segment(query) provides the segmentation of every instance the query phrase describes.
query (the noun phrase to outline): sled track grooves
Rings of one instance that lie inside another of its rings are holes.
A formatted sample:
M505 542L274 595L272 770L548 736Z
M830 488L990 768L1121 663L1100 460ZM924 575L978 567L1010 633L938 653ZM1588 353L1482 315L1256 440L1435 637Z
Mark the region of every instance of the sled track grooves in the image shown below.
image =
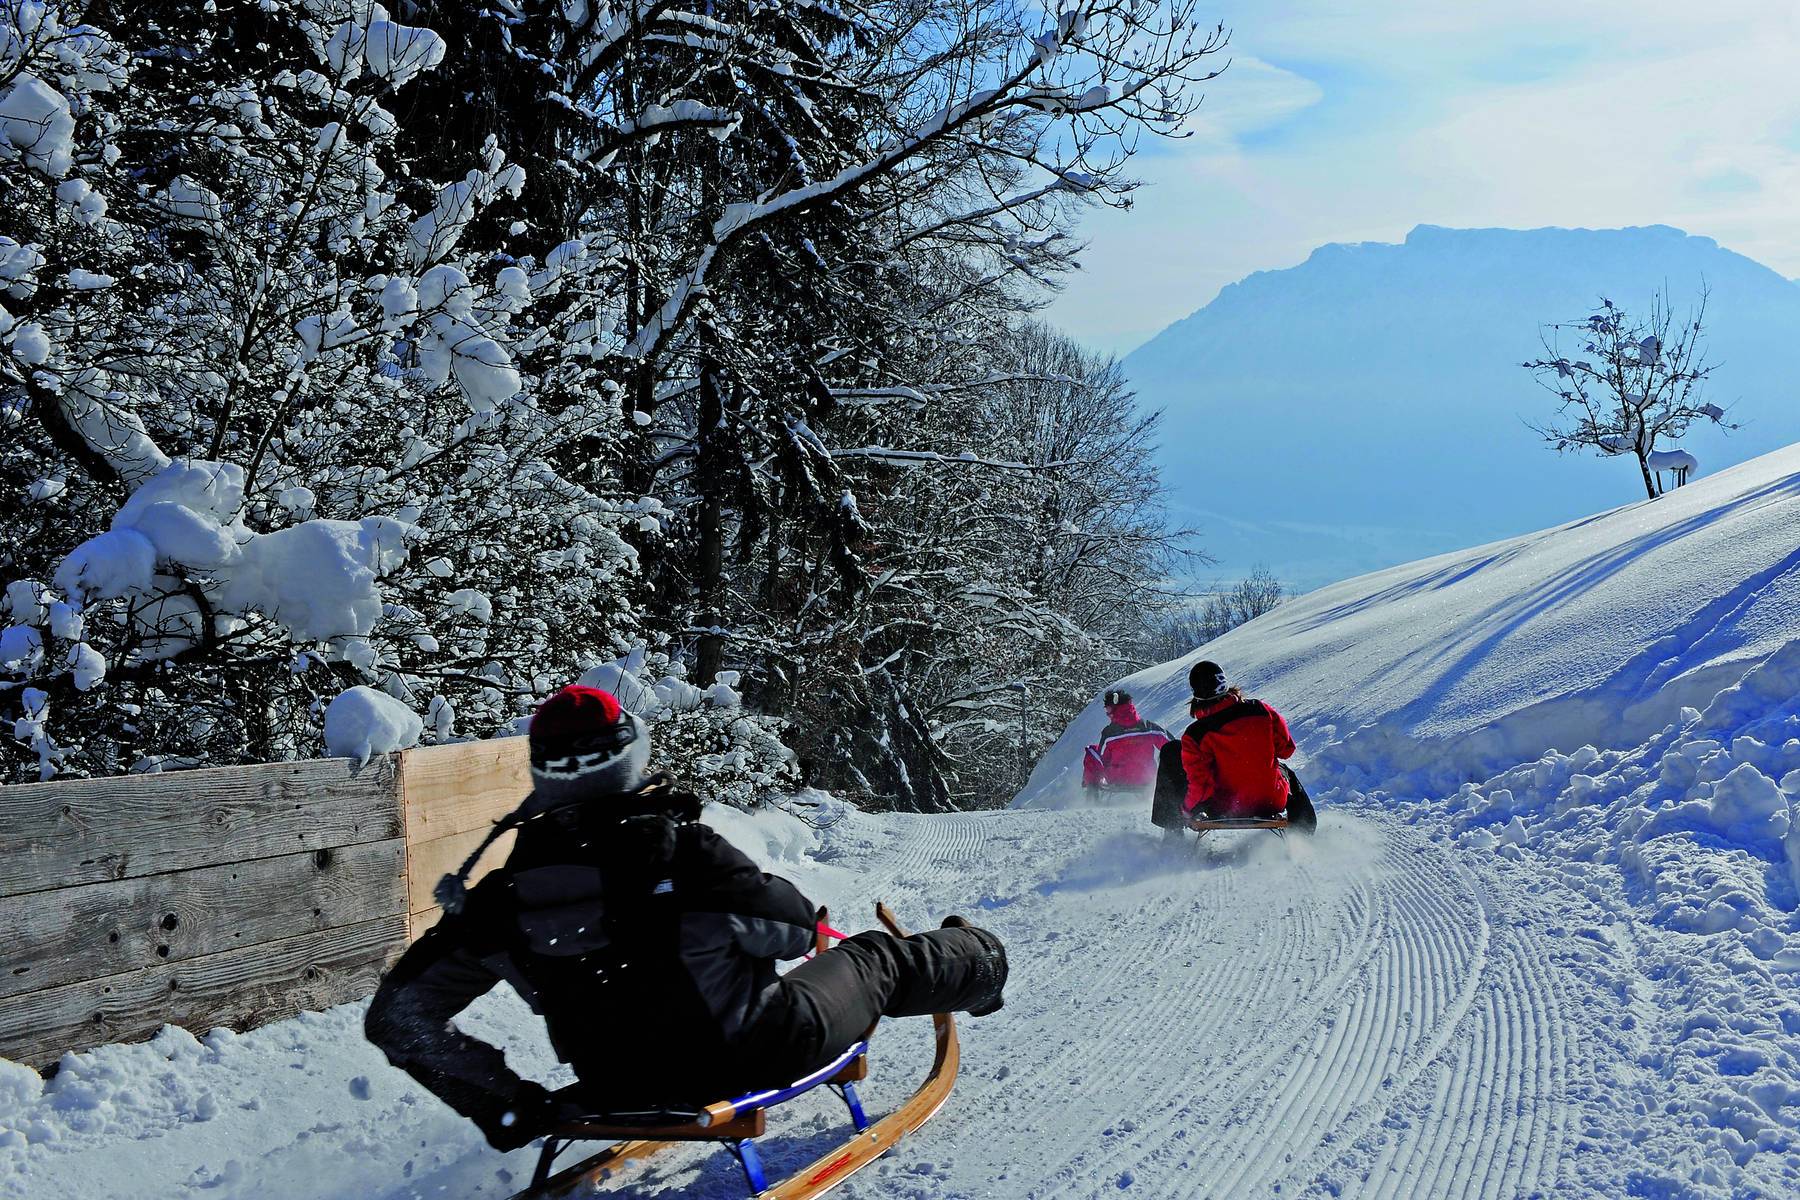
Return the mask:
M1527 1196L1555 1189L1571 1111L1560 1102L1570 1091L1572 1033L1561 982L1531 936L1501 935L1481 985L1481 996L1459 1033L1418 1086L1405 1127L1376 1153L1367 1184L1345 1194L1379 1200L1399 1200L1405 1196Z
M1320 1005L1368 967L1385 901L1363 881L1319 881L1304 863L1283 864L1299 883L1285 908L1271 911L1254 866L1228 859L1218 863L1203 860L1141 884L1153 897L1113 924L1120 937L1056 969L1060 979L1083 978L1080 993L1052 1007L1044 1040L1060 1048L1027 1064L1012 1064L1016 1086L1040 1097L1053 1092L1092 1116L1082 1127L1105 1129L1098 1144L1090 1137L1049 1141L1031 1167L1034 1197L1104 1194L1144 1176L1191 1195L1197 1150L1206 1158L1218 1152L1211 1139L1231 1132L1217 1128L1216 1113L1232 1111L1232 1101L1207 1089L1202 1081L1217 1080L1221 1088L1254 1090L1311 1036L1311 1028L1281 1022L1252 1038L1243 1037L1242 1006L1293 988ZM978 1147L1005 1130L1014 1103L998 1096L962 1126L965 1146Z
M1447 850L1383 821L1366 867L1334 860L1330 839L1270 854L1270 845L1074 895L1053 889L1007 902L1005 923L1022 935L1015 958L1037 977L1014 1014L1042 1030L1008 1042L1033 1048L998 1081L970 1079L954 1102L958 1181L980 1190L1048 1198L1113 1195L1122 1189L1159 1197L1293 1195L1313 1186L1365 1196L1510 1196L1552 1188L1566 1129L1542 1100L1565 1089L1570 1051L1550 964L1527 940L1491 932L1485 888ZM1046 1136L1031 1162L1005 1162L996 1149L1025 1114L1041 1113L1052 1096L1067 1136ZM1055 870L1050 845L1079 860L1080 844L1109 836L1105 821L1086 830L1047 820L1045 838L1027 838L1020 849ZM1043 929L1068 929L1079 903L1082 922L1114 935L1099 939L1046 938ZM1246 1031L1276 997L1283 1015ZM1269 878L1289 889L1284 902L1269 904Z
M1482 995L1457 1037L1420 1083L1406 1126L1377 1153L1367 1184L1347 1194L1374 1200L1392 1200L1419 1195L1470 1198L1524 1196L1555 1190L1571 1114L1566 1101L1576 1060L1566 989L1536 937L1508 931L1500 935L1482 984Z
M893 845L871 849L870 854L881 866L867 876L863 887L870 896L888 898L892 904L901 895L906 901L896 910L903 914L914 899L925 899L934 912L948 900L933 894L932 868L956 867L974 861L993 831L995 816L977 813L907 816L904 835Z
M1396 838L1382 858L1382 880L1389 902L1380 918L1378 951L1335 1004L1328 1001L1310 1045L1240 1089L1235 1105L1234 1150L1213 1164L1202 1194L1225 1196L1260 1194L1285 1176L1311 1174L1310 1163L1337 1156L1345 1145L1385 1116L1393 1100L1439 1054L1474 1001L1488 949L1489 935L1485 911L1471 896L1470 881L1441 866L1437 853Z
M1584 1076L1567 976L1540 932L1490 920L1502 906L1497 879L1394 820L1346 817L1336 846L1329 831L1313 842L1244 841L1182 860L1158 855L1136 812L975 817L912 830L883 849L896 855L885 887L896 888L965 863L958 880L991 900L991 922L1013 945L1015 989L994 1030L1012 1051L1004 1063L987 1063L978 1050L989 1026L971 1023L965 1078L947 1107L940 1161L954 1163L948 1174L913 1180L898 1165L845 1191L850 1195L1014 1195L1039 1200L1138 1194L1156 1197L1350 1196L1365 1200L1447 1197L1488 1200L1553 1193L1570 1185L1571 1088ZM1024 1160L1012 1151L1023 1126L1042 1129ZM919 897L935 910L953 901L941 893Z

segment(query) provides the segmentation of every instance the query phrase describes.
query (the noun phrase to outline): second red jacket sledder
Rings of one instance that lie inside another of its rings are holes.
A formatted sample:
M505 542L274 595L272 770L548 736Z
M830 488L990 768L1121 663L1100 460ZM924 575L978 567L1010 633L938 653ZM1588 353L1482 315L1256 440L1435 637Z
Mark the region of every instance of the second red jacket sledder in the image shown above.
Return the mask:
M1083 786L1089 788L1107 787L1137 789L1150 787L1156 780L1159 750L1172 739L1162 727L1141 718L1129 693L1109 690L1102 700L1109 719L1098 743L1086 747L1083 763Z

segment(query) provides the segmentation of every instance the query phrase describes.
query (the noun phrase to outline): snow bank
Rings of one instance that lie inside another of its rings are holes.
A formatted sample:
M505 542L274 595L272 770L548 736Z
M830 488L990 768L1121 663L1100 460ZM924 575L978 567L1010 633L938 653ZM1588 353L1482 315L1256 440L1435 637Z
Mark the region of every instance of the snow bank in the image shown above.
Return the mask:
M1220 662L1234 681L1287 714L1304 752L1329 783L1418 794L1448 790L1554 747L1632 748L1677 717L1683 706L1701 708L1800 633L1800 557L1791 532L1800 526L1800 445L1731 468L1651 501L1638 502L1556 528L1359 577L1309 593L1177 660L1121 680L1151 721L1185 723L1186 669L1203 656ZM1069 791L1082 746L1094 740L1105 721L1096 697L1034 772L1019 801L1029 805Z

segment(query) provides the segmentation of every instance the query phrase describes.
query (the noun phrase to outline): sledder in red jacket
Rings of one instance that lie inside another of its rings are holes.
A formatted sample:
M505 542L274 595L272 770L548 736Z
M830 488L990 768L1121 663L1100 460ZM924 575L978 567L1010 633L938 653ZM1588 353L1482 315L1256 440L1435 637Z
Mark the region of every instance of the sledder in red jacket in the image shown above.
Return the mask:
M1203 660L1190 671L1192 723L1182 736L1181 757L1187 780L1184 808L1188 816L1235 817L1266 817L1278 815L1289 806L1290 776L1280 763L1297 750L1284 717L1262 701L1244 699L1239 689L1229 686L1219 665Z
M1083 763L1083 786L1094 791L1103 786L1114 788L1149 788L1155 783L1158 751L1172 739L1163 728L1140 717L1129 693L1114 690L1104 694L1103 704L1109 720L1098 743L1086 748Z

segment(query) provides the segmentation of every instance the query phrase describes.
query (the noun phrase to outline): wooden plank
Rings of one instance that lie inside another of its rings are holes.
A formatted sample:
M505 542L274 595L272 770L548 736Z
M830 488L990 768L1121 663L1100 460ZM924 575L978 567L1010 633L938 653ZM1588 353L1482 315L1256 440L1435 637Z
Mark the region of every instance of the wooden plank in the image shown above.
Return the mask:
M406 901L403 840L397 839L43 892L0 900L0 924L10 935L0 967L0 997L198 957L403 912Z
M442 908L434 908L419 912L409 913L408 942L417 940L426 932L437 924L444 916Z
M379 756L358 771L349 759L319 760L0 787L0 897L278 855L393 839L402 835L396 756Z
M168 1022L201 1034L221 1025L241 1030L372 994L381 974L404 947L406 916L398 913L357 924L11 997L0 1008L0 1056L38 1067L54 1062L64 1051L146 1038Z
M416 844L473 831L485 832L494 822L517 807L532 790L526 738L514 737L416 749L404 752L403 790L407 839Z
M433 892L443 875L458 870L465 858L486 837L486 827L419 843L410 843L407 850L408 910L413 913L423 913L436 908ZM466 882L471 887L490 870L504 862L516 839L516 831L507 831L485 852Z

